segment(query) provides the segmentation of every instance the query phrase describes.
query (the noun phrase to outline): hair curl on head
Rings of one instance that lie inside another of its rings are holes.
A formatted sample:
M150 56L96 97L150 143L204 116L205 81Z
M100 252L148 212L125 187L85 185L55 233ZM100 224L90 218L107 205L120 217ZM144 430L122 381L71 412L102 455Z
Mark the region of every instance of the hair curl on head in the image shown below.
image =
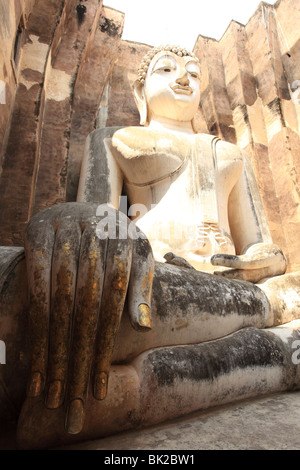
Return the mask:
M199 60L195 55L194 53L187 50L178 46L174 46L168 45L166 46L162 46L156 47L149 51L148 52L144 57L140 66L138 70L138 79L143 85L150 64L152 60L156 54L162 51L171 52L178 55L179 56L188 56L192 57L198 61L199 63Z

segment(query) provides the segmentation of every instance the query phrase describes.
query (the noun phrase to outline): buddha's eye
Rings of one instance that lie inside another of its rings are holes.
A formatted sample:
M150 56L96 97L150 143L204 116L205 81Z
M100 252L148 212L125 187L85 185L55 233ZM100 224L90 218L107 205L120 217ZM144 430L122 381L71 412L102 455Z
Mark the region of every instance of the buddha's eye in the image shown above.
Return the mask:
M159 59L154 66L153 69L152 73L158 72L159 73L169 73L176 69L176 63L172 58L168 57L163 57Z
M192 78L197 78L195 79L199 78L198 74L196 73L190 72L190 74Z

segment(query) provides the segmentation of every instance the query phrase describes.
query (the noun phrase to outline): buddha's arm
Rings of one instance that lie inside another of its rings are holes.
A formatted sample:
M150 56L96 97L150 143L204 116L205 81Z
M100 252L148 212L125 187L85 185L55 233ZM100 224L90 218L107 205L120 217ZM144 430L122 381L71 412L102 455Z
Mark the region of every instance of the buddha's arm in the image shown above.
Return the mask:
M112 134L115 129L109 128L98 129L90 134L87 139L81 169L79 185L77 197L77 202L90 202L100 204L111 204L115 209L119 209L119 198L121 194L123 182L123 175L111 151L111 140Z
M146 331L151 327L149 312L154 263L151 248L147 240L121 236L120 225L127 229L132 222L117 210L122 187L121 173L109 152L111 130L93 132L87 143L87 151L82 170L78 202L55 205L34 216L27 227L25 247L30 291L30 326L32 359L28 390L29 397L44 395L46 408L55 409L65 403L66 413L66 429L71 433L78 433L83 425L85 412L86 396L92 371L91 383L96 400L105 398L113 347L127 295L131 322L136 329ZM105 218L114 225L111 231L106 232L103 222Z
M241 173L229 196L228 203L228 215L231 234L233 238L237 255L243 254L247 248L251 245L259 243L267 243L270 241L262 233L255 207L246 172L245 166L244 165Z
M98 224L98 229L107 222L115 225L112 229L112 233L123 237L125 232L130 239L129 219L122 213L113 213L113 218L106 217L107 212L106 205L112 206L116 210L120 209L120 198L122 191L124 176L115 158L112 142L113 136L120 128L104 128L93 131L87 138L84 156L81 169L79 188L77 198L78 202L93 203L99 204L96 212L98 216L104 216L102 223ZM150 327L150 303L154 262L151 248L149 243L144 236L137 239L133 234L132 247L132 263L130 275L130 282L128 288L128 304L132 325L136 330L147 331ZM116 225L120 228L118 233Z
M231 232L236 249L236 255L216 255L212 257L212 264L216 266L223 266L231 269L219 273L231 278L243 279L252 282L258 282L262 279L282 274L286 271L286 261L282 252L278 246L273 244L269 237L262 231L259 222L259 215L256 211L253 196L251 193L246 172L244 167L238 180L234 186L230 194L228 204L228 215Z

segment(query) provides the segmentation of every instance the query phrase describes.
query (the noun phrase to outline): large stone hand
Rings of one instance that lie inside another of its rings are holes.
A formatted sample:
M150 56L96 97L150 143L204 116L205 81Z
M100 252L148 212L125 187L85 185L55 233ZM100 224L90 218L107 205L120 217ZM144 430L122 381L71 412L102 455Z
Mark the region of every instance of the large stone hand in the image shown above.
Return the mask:
M260 281L266 278L284 274L286 270L287 264L286 260L280 248L276 245L258 243L249 247L245 253L239 256L227 254L217 254L212 256L211 263L215 266L221 266L231 268L231 269L220 271L216 271L215 274L221 275L233 279L240 279L255 283Z
M28 396L37 397L44 393L46 408L56 409L64 403L66 408L66 430L71 433L78 433L82 429L87 391L91 374L94 398L101 400L105 398L115 337L123 310L126 296L128 291L128 308L132 324L136 329L146 331L150 329L150 300L154 263L150 246L147 240L142 238L134 239L130 236L124 237L124 217L126 228L131 224L129 220L122 214L122 231L118 217L119 213L107 205L107 215L118 224L108 227L108 233L103 235L103 216L97 215L97 205L82 203L69 203L51 207L33 217L28 226L25 245L30 293L30 329L32 360L31 375L28 385ZM122 232L123 239L118 236Z

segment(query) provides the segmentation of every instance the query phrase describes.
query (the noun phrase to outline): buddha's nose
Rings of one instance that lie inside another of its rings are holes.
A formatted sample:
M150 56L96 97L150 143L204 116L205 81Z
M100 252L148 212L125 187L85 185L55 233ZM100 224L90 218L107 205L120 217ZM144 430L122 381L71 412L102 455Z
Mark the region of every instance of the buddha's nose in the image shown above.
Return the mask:
M188 75L186 71L185 71L181 73L179 78L176 79L176 83L177 83L182 86L188 86L189 84L189 80Z

